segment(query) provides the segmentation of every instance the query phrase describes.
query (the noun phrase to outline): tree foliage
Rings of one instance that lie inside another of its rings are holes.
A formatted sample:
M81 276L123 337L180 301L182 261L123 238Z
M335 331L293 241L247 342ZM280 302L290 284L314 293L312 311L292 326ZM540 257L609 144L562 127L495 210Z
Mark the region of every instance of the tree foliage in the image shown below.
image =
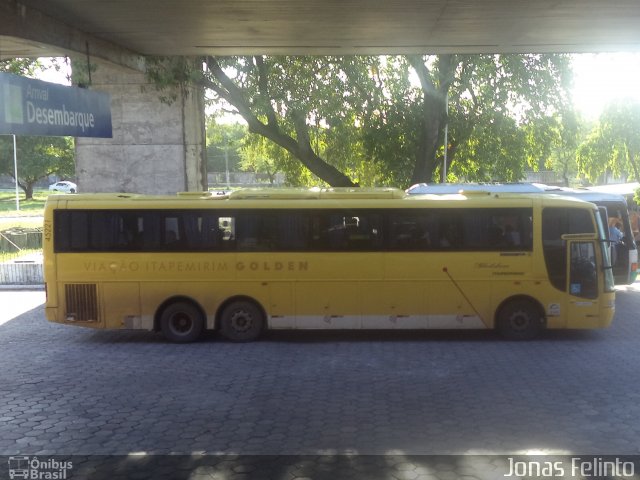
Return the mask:
M275 167L295 171L290 162L300 162L317 179L334 186L349 186L357 184L389 184L400 185L433 180L442 172L444 127L448 125L449 136L447 150L448 178L515 180L523 177L524 166L538 166L545 144L539 140L550 133L540 130L544 119L565 104L568 81L568 61L566 55L409 55L380 57L364 56L330 57L205 57L202 70L176 59L155 59L150 76L161 86L185 84L194 81L214 92L217 99L224 101L245 119L251 132L277 145L283 151L274 157Z
M332 117L341 115L340 101L335 105L336 93L344 90L340 85L344 76L337 70L333 70L333 64L330 57L206 57L203 62L204 70L186 72L180 69L185 66L174 67L174 59L157 59L152 65L151 75L158 85L171 85L171 77L177 78L179 82L195 81L214 92L218 99L224 100L236 110L247 122L250 132L258 134L270 140L299 161L315 175L332 185L339 186L353 185L353 181L340 170L324 160L316 150L318 144L311 130L318 121L326 121ZM179 71L179 77L171 72Z
M58 72L62 70L64 64L68 62L68 58L62 58L52 57L47 59L33 58L17 58L5 60L0 60L0 72L24 76L31 78L36 78L40 72L48 70L54 70Z
M38 59L24 58L17 58L15 59L0 61L0 72L28 76L32 77L42 67L42 63Z
M445 97L448 107L448 116L436 111L439 122L438 135L433 127L428 144L437 146L423 158L416 158L416 164L423 162L422 172L415 169L410 182L432 181L442 177L441 170L444 158L444 124L448 121L447 170L448 180L495 180L512 181L522 179L526 165L534 168L539 158L544 155L544 142L539 141L546 133L543 120L566 103L566 89L568 85L568 59L562 55L441 55L422 58L423 67L414 59L412 66L416 71L421 68L428 79L420 82L422 91L416 94L425 112L422 117L407 117L418 121L417 125L406 125L408 132L421 132L429 115L434 115L435 108L429 108L424 100L430 96ZM396 99L396 105L410 101L411 96ZM401 109L407 112L410 105L406 104Z
M571 181L578 176L579 172L577 161L578 148L586 135L586 124L577 112L571 108L566 108L543 120L545 124L542 128L542 133L538 137L546 147L544 154L541 158L546 159L540 167L558 173L562 178L564 186L570 186Z
M632 101L621 101L614 102L606 107L600 117L598 123L591 131L578 150L578 164L580 169L590 181L595 182L607 172L617 177L630 177L634 181L640 181L640 103Z
M54 174L60 177L67 178L74 176L75 167L73 139L69 137L17 136L16 140L16 154L18 162L18 185L24 192L27 200L32 198L34 185L40 180ZM10 175L15 181L14 165L13 140L10 136L1 136L0 141L0 174Z
M241 160L240 152L247 134L247 130L246 126L236 123L232 124L222 123L216 123L215 117L209 117L207 121L206 130L206 145L207 167L208 171L213 172L224 172L228 167L230 171L234 171L238 170Z

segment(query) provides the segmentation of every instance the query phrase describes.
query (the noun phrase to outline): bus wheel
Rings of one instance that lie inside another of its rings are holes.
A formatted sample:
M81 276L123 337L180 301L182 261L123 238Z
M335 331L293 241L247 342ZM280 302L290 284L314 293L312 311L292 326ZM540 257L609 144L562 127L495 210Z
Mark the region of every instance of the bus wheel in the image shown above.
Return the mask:
M255 303L248 301L234 301L225 307L220 317L219 329L222 336L229 340L236 342L248 342L257 339L261 334L265 326L265 319L261 309L257 307Z
M160 318L161 330L163 334L168 340L178 343L186 343L196 341L203 331L204 323L202 312L192 304L185 302L177 302L169 305L163 310Z
M496 327L501 336L510 340L527 340L532 339L539 335L544 327L544 318L539 309L532 301L522 299L511 301L502 306L497 317Z

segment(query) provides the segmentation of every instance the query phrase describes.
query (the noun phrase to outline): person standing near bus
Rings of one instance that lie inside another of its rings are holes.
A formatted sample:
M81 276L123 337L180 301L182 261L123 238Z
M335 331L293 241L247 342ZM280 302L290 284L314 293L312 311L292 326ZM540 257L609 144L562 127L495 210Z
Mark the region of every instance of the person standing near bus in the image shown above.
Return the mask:
M609 238L611 242L611 247L612 265L616 265L617 255L617 250L618 246L622 241L624 237L622 230L622 225L620 222L616 222L616 223L609 226Z
M640 215L638 212L638 206L634 206L629 208L629 215L632 232L633 237L636 242L640 241Z

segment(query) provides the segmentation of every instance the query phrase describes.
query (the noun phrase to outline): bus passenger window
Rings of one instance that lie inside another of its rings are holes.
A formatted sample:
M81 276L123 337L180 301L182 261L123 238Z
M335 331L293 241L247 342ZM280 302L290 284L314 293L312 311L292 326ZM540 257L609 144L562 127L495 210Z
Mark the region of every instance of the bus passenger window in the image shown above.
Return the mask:
M446 249L457 249L461 248L463 241L463 236L461 231L460 226L457 222L451 221L446 221L440 228L440 235L439 246Z
M277 217L277 249L281 251L302 251L307 249L309 237L309 223L310 219L309 215L301 213L280 213Z
M412 214L405 214L393 215L391 218L390 244L393 251L417 251L428 250L431 244L431 238L426 223L425 214Z
M263 213L240 215L236 218L235 233L238 251L272 251L275 247L275 220L273 214Z
M184 247L183 242L183 237L180 230L180 219L176 216L172 217L165 217L163 225L163 243L164 247L170 250L174 250L179 248Z
M221 237L223 243L230 243L235 240L235 217L218 217L218 230Z
M382 248L383 239L382 224L382 215L354 212L348 214L330 214L313 218L311 225L311 242L314 247L336 251L375 251Z

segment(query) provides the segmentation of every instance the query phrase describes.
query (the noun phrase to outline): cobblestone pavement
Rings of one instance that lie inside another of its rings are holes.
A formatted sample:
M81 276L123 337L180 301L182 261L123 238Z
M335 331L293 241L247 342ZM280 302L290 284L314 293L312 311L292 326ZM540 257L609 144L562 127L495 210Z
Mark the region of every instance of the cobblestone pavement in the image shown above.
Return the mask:
M358 471L348 455L385 455L369 462L392 462L398 478L433 478L423 465L403 459L421 455L542 453L596 455L640 455L640 314L640 283L618 291L616 319L607 330L546 332L542 339L529 342L506 342L487 332L271 332L263 340L248 344L232 344L212 334L199 343L184 345L168 344L161 335L147 332L100 331L50 324L43 317L44 292L0 291L0 305L15 316L0 316L0 455L57 455L204 454L229 455L297 455L295 465L340 458ZM251 478L251 462L231 463L238 478ZM204 468L201 478L220 478ZM287 475L267 478L303 478L288 471ZM17 306L32 309L22 314Z

